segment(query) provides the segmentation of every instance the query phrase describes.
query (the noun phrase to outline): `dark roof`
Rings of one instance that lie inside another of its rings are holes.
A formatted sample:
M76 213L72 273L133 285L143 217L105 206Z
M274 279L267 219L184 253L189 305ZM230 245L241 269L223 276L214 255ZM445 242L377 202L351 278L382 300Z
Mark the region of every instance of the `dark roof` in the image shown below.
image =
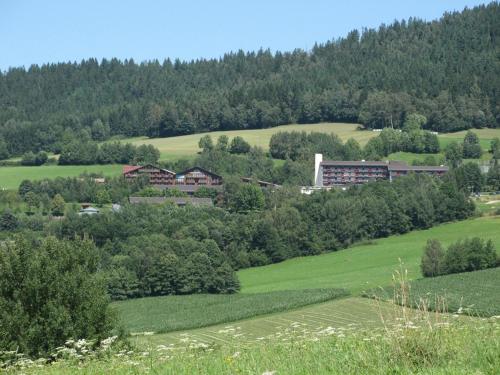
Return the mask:
M222 190L222 185L186 185L182 184L168 185L163 185L159 184L157 185L153 185L157 188L162 189L177 189L183 192L189 193L198 191L201 187L205 187L220 191Z
M355 167L368 166L387 167L389 171L413 171L417 172L422 171L438 171L447 172L449 167L443 166L408 166L405 162L399 161L340 161L323 161L320 165L335 166L350 166Z
M222 176L216 174L203 168L195 166L196 167L189 168L179 173L176 174L179 175L184 175L190 172L197 170L199 170L204 173L212 176L213 177L220 178L221 180Z
M186 197L167 197L166 200L174 203L179 206L183 206L187 204L191 204L194 206L213 206L213 203L211 198L206 198Z
M164 197L131 197L133 196L129 197L129 202L132 204L137 204L141 203L150 204L161 204L165 202L166 198Z
M411 166L410 169L412 171L439 171L446 172L450 169L446 166Z
M242 182L253 183L255 182L262 187L274 187L278 188L282 186L271 182L260 180L255 179L251 177L241 177Z
M213 201L209 198L184 197L130 197L128 201L132 204L162 204L166 202L172 202L179 206L183 206L187 204L191 204L194 206L213 206Z
M320 163L320 165L335 166L386 166L389 164L388 163L381 161L324 161Z

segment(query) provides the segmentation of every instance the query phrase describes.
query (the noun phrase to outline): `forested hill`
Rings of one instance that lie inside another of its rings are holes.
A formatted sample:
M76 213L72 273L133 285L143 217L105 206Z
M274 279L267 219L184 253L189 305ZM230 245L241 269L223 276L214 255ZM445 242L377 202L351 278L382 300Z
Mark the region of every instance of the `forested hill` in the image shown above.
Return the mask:
M488 5L444 15L439 21L427 22L415 19L381 26L378 30L353 31L344 38L317 45L309 52L298 50L284 53L267 51L230 53L219 59L186 62L154 61L138 64L132 60L86 60L79 63L62 63L11 69L0 74L0 149L3 142L11 155L31 150L55 150L65 140L78 137L83 130L97 140L105 139L111 134L165 136L220 129L259 128L294 122L310 123L321 121L361 122L369 127L400 126L407 114L418 113L426 117L425 127L440 131L449 131L473 127L500 126L500 7L498 1Z

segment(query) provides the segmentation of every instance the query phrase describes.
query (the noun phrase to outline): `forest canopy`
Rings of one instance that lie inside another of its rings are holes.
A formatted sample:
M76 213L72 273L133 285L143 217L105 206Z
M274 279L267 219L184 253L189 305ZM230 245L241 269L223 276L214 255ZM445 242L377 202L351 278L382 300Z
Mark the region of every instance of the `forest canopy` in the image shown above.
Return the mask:
M345 37L314 46L311 51L273 52L268 50L231 52L218 59L201 59L194 61L152 61L137 63L133 60L104 59L100 62L93 58L81 61L14 68L0 74L0 157L40 151L56 151L70 141L88 135L93 141L102 141L114 135L159 137L228 129L263 128L294 122L309 123L324 121L360 122L369 128L402 128L407 123L417 123L424 128L442 132L479 127L498 127L500 122L498 90L500 86L499 37L500 8L497 1L460 12L446 13L440 20L429 22L412 18L373 29L354 30Z

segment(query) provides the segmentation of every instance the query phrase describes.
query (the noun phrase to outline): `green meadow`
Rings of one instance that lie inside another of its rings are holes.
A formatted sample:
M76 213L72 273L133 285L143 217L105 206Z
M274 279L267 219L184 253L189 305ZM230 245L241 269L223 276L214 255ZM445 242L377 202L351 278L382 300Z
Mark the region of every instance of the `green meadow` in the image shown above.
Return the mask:
M42 166L30 166L0 167L0 189L16 189L24 179L37 180L47 178L52 179L58 177L76 177L85 172L92 173L101 173L107 176L115 176L120 174L122 169L122 165L97 165L75 166L44 165Z
M254 293L284 290L315 288L344 288L355 294L374 288L390 285L393 272L398 268L401 261L408 271L409 279L421 278L420 261L424 246L428 238L434 238L439 240L446 246L460 238L478 236L485 239L491 239L500 253L500 216L477 218L453 223L439 225L427 230L415 231L402 235L375 240L365 244L357 245L347 249L316 256L296 258L279 263L266 266L246 269L238 272L242 288L242 293Z
M132 138L127 140L136 145L147 144L151 144L159 149L161 153L161 160L169 160L185 158L191 158L199 151L198 144L200 138L208 134L215 140L222 135L226 135L231 139L237 136L242 137L253 146L257 146L261 147L266 151L269 147L269 142L273 134L280 132L300 131L313 132L333 133L337 135L344 141L350 138L356 139L360 144L364 145L371 138L378 134L375 132L364 130L359 130L360 125L356 124L338 123L319 123L317 124L299 124L285 125L263 129L236 130L228 131L219 131L164 138L156 138L152 139L145 137Z
M178 329L183 331L151 336L147 339L156 342L178 340L185 334L207 335L206 340L217 333L222 327L240 319L247 319L237 325L245 327L246 337L258 337L278 321L316 322L313 326L319 326L319 322L336 325L347 324L358 321L367 323L375 321L372 301L354 297L335 299L344 295L338 293L339 287L356 296L368 290L392 285L394 272L401 267L407 269L409 280L421 278L419 265L424 246L428 238L438 238L445 246L460 238L476 236L493 240L500 254L500 217L489 216L441 225L428 230L416 231L359 245L343 250L315 256L297 258L268 266L245 269L237 272L243 290L236 296L209 296L205 295L154 297L112 303L120 315L125 328L132 332L166 332ZM467 304L486 304L494 302L500 307L500 283L493 283L486 293L475 292L475 287L463 293L459 288L453 295L454 305L463 295L467 300ZM423 294L435 279L424 280L419 292ZM185 331L187 328L204 327L197 330ZM435 286L434 290L443 290L441 284ZM453 283L447 283L449 291L453 288ZM482 283L474 278L479 288ZM215 329L212 324L220 324Z

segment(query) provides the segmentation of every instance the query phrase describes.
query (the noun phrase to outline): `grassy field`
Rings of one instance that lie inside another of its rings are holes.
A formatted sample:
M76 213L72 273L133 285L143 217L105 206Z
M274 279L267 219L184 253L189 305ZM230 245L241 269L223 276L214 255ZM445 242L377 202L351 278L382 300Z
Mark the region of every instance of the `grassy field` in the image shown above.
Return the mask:
M165 138L160 138L152 139L145 137L133 138L126 140L136 145L145 144L152 144L160 150L162 160L185 158L191 158L199 151L198 144L200 138L208 134L215 140L221 135L226 135L231 139L237 136L241 136L253 146L259 146L266 150L269 148L269 142L272 135L279 132L290 131L297 131L335 133L344 141L350 138L354 138L363 145L371 138L378 134L375 132L358 130L359 125L355 124L337 123L320 123L318 124L298 124L286 125L264 129L224 131L220 131Z
M94 173L102 173L106 176L112 176L119 175L122 169L122 165L99 165L77 166L44 165L46 166L27 166L5 167L0 167L0 189L16 189L23 180L27 179L34 180L38 180L46 178L67 177L75 177L85 172Z
M439 303L439 299L444 298L445 302L445 310L451 312L461 311L473 315L489 316L500 315L500 268L494 268L485 270L455 274L446 275L432 278L424 278L415 280L410 283L411 297L414 304L417 305L421 299L427 300L430 304L431 309L435 309L437 301L438 308L442 308ZM394 294L394 288L390 287L371 291L367 295L376 295L392 301Z
M488 129L471 129L479 138L483 151L487 151L490 147L490 143L493 138L500 138L500 129L496 128L497 129L486 128ZM466 136L467 131L459 131L459 132L439 134L440 143L441 147L445 147L448 144L454 141L458 141L459 142L463 141L465 134Z
M494 241L497 251L500 251L500 217L482 217L459 222L439 225L428 230L416 231L407 234L376 240L370 244L354 246L348 249L317 256L296 258L272 265L242 270L238 272L243 293L253 293L283 290L321 288L344 288L355 294L370 289L391 284L391 276L401 260L408 270L410 279L415 279L421 276L419 265L424 245L429 238L437 238L446 246L460 238L477 236Z
M255 294L213 295L170 296L135 299L113 303L113 307L117 310L125 327L132 332L143 332L147 331L166 332L202 327L244 319L259 315L288 310L345 296L349 293L343 290L333 289L284 291Z

